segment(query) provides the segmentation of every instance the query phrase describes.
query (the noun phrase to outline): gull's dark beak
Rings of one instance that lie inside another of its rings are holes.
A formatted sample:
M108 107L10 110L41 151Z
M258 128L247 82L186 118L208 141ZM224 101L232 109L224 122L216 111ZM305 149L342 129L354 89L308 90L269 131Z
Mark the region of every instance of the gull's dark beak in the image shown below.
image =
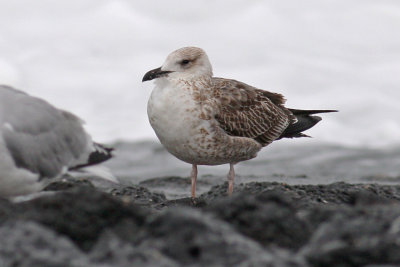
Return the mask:
M162 71L160 66L159 68L158 68L154 69L147 72L144 76L142 80L142 82L153 80L153 79L165 76L172 71Z

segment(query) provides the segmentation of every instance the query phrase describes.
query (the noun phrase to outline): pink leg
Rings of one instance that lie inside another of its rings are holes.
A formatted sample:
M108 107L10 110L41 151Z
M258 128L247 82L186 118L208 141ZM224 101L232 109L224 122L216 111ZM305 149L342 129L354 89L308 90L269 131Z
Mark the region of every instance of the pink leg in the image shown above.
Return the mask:
M230 163L230 169L228 175L228 195L231 196L233 192L234 182L235 174L234 167L234 163Z
M198 171L197 170L197 166L196 164L192 164L191 181L191 186L192 198L194 199L196 196L196 189L197 175Z

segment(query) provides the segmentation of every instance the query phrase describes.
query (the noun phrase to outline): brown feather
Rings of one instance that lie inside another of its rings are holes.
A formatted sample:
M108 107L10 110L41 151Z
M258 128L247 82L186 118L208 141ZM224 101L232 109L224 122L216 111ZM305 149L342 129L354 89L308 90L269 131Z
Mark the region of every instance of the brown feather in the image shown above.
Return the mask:
M218 110L215 117L223 130L228 134L234 136L238 136L251 138L257 141L264 146L269 144L279 137L293 119L290 111L283 106L285 100L282 95L261 90L238 81L234 80L219 78L212 78L212 82L214 91L214 96L218 102Z

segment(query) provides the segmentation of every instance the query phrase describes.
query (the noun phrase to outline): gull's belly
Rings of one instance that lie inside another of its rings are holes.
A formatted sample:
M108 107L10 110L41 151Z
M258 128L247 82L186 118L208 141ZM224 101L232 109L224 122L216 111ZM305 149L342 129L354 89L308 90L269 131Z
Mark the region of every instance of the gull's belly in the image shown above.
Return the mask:
M192 98L190 94L183 94L182 92L156 88L153 92L148 103L148 115L150 123L160 141L170 153L179 159L188 163L202 165L215 165L238 162L255 157L261 146L256 142L248 138L236 137L229 136L216 126L216 122L211 119L201 119L201 108Z
M190 95L172 95L166 90L160 93L154 90L148 104L148 115L150 123L160 141L171 154L184 161L189 163L206 164L210 161L206 147L210 148L213 141L210 122L206 120L200 119L200 112L195 102Z

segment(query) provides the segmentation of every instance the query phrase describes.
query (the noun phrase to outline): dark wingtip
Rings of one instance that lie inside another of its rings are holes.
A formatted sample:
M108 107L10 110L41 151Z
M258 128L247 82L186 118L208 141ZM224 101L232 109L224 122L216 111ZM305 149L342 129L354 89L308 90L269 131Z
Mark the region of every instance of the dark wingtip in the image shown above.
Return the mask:
M311 116L309 117L313 118L313 120L317 123L322 120L322 118L318 116Z
M321 113L325 113L340 112L337 110L308 110L292 109L288 109L295 115L309 115Z
M69 170L74 170L89 166L98 164L103 162L106 161L114 156L113 154L114 148L106 146L102 144L97 143L93 143L95 149L89 156L86 163L80 164L69 168Z

